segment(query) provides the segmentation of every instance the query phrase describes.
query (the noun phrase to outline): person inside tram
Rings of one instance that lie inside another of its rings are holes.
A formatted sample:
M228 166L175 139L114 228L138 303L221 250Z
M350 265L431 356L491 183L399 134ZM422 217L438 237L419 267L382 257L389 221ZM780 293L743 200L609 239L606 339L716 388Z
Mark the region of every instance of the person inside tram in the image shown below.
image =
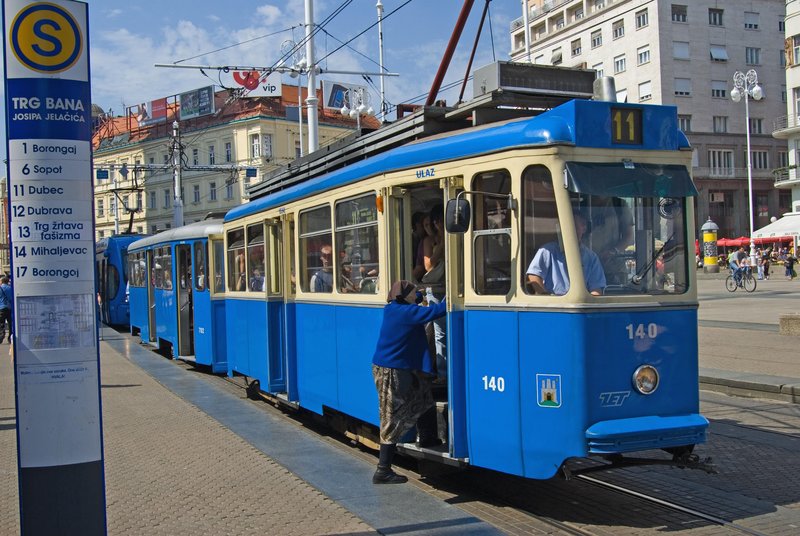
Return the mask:
M253 274L249 282L249 290L254 291L264 291L264 277L261 272L262 271L257 268L253 270Z
M536 294L545 294L564 295L569 291L570 283L566 258L562 245L557 240L543 245L535 254L526 272L528 283L533 289ZM592 295L602 295L603 291L606 286L606 278L598 255L581 242L587 229L587 218L582 212L577 211L573 213L577 238L580 245L580 253L586 287Z
M357 286L353 281L353 277L352 263L346 255L341 261L339 275L340 279L339 286L339 291L343 293L353 293L358 292Z
M312 276L310 280L309 288L311 292L320 293L328 293L332 292L333 285L332 262L332 248L330 244L325 244L320 249L320 257L321 266Z
M435 232L430 220L429 214L424 214L421 223L424 233L417 243L417 247L415 251L415 266L413 270L413 276L415 281L421 281L427 271L424 258L424 250L426 242L429 244L433 243Z

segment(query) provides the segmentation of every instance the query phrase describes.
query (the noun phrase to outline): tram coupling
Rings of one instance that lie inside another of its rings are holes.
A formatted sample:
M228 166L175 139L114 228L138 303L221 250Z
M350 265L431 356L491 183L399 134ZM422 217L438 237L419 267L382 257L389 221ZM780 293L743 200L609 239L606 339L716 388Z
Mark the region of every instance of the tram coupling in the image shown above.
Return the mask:
M610 463L570 469L565 462L560 469L560 474L565 480L569 480L573 477L594 472L629 467L651 465L659 465L676 467L682 469L700 470L710 474L718 474L717 469L710 456L703 458L687 449L670 453L674 455L671 459L662 459L635 457L626 457L620 454L609 455L604 458Z

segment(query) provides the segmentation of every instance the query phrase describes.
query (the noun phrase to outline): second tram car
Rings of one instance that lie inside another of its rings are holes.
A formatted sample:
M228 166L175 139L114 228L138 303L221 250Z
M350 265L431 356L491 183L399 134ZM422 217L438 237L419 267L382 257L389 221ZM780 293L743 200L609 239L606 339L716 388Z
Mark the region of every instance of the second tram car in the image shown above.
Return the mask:
M173 357L210 366L213 372L227 372L225 340L225 302L222 295L222 242L221 238L222 222L218 219L207 219L186 226L165 231L133 243L129 248L129 272L131 276L130 290L132 298L131 331L140 335L142 341L169 351ZM219 274L210 279L212 273Z

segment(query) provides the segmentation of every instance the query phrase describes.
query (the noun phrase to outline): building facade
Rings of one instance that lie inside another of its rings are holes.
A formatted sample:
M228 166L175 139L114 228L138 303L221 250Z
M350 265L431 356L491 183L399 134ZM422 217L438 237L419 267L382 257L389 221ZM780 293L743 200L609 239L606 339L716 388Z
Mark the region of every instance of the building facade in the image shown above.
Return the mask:
M173 122L179 119L178 104L169 105L163 121L141 125L133 114L100 120L93 136L95 222L97 239L127 232L153 234L175 226L175 169L180 167L181 197L185 224L200 221L210 213L222 213L246 201L248 186L263 179L273 170L292 161L301 154L300 127L297 116L297 87L284 86L284 97L245 97L228 102L228 91L216 92L216 113L179 122L179 144L173 134ZM322 146L353 133L357 122L331 110L319 109L319 142ZM377 127L377 120L362 117L362 126ZM308 136L305 123L302 135Z
M749 199L745 104L731 100L734 72L755 69L765 98L748 102L752 168L752 205L755 230L769 223L770 218L792 209L791 190L776 187L774 169L789 165L789 150L785 141L772 137L773 122L786 113L787 99L784 44L786 0L550 0L528 0L529 48L526 44L524 17L511 22L512 60L593 69L600 75L614 76L618 101L676 105L680 124L693 147L693 176L699 191L696 210L698 227L710 217L720 228L720 237L749 235Z
M794 212L800 212L800 175L797 168L800 163L800 0L786 0L785 43L784 48L787 61L786 76L787 99L786 108L786 114L778 117L774 125L773 136L780 140L784 140L788 146L789 156L787 165L776 170L776 186L791 193L792 202L791 207Z

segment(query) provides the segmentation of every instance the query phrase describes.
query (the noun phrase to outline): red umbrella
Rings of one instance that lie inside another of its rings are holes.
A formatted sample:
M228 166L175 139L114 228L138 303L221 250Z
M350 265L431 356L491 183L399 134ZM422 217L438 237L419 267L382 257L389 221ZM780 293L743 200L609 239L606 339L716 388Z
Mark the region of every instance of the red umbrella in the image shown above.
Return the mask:
M723 238L719 238L717 241L717 245L723 247L727 247L733 245L732 243L731 243L733 239Z

